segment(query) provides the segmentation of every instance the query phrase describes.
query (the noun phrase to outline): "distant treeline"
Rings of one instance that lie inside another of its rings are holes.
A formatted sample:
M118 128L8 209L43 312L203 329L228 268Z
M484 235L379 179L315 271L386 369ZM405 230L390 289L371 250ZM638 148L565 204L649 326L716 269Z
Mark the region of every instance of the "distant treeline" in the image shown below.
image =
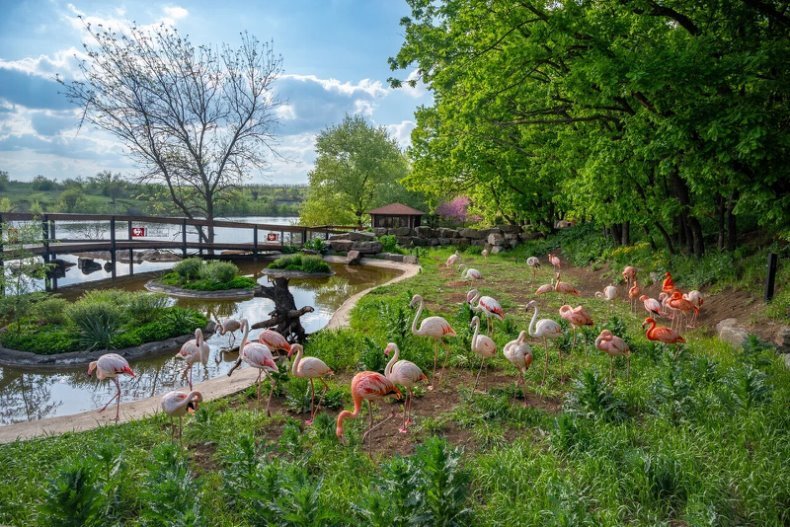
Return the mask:
M89 178L68 179L61 181L37 175L31 182L11 180L7 172L0 171L0 212L58 212L106 214L110 213L127 214L165 214L180 215L171 200L164 185L137 183L106 171ZM300 206L305 197L307 187L300 185L256 185L242 185L227 192L215 206L216 214L222 216L298 216Z

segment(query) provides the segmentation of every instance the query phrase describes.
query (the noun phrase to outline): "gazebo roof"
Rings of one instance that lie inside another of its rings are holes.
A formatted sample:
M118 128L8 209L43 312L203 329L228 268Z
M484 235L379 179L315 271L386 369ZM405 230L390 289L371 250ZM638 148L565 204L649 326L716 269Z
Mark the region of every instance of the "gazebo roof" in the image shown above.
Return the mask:
M393 203L379 208L368 211L368 214L383 215L412 216L420 216L425 214L425 213L401 203Z

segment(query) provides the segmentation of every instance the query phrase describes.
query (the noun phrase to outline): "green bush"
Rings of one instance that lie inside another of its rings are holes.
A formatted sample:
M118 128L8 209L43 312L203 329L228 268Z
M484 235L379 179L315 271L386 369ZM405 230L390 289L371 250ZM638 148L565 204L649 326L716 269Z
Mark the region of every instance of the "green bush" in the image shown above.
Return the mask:
M68 305L68 301L56 295L50 295L33 305L30 311L30 316L35 319L40 323L62 324L65 320L64 312Z
M315 237L310 239L304 244L304 248L307 249L316 251L320 253L324 253L327 248L326 242L321 238Z
M106 525L106 518L104 514L106 507L106 499L102 488L98 480L95 469L84 460L80 460L59 470L55 476L45 488L44 498L39 507L39 513L45 520L45 524L55 527L86 527Z
M201 270L204 264L203 260L197 257L191 257L181 261L173 267L173 272L174 272L185 280L192 280L198 278L201 272Z
M65 313L67 321L72 325L78 328L80 335L80 345L89 350L110 348L114 337L122 324L124 317L124 313L121 306L105 302L86 301L84 299L67 307Z
M45 355L69 352L78 350L80 346L80 338L73 328L61 326L36 326L23 326L17 330L0 333L0 343L7 348L32 352Z
M331 268L320 256L296 254L296 255L281 257L269 264L268 268L272 269L276 269L300 271L307 273L327 273L331 272Z
M390 253L394 252L398 252L397 237L394 235L383 235L378 237L378 241L382 244L382 251Z
M200 272L200 276L217 283L226 283L231 281L238 275L239 271L238 267L232 263L229 262L213 261L207 263Z
M129 313L136 321L144 323L155 319L161 315L170 302L169 296L161 293L141 293L131 294L127 307Z

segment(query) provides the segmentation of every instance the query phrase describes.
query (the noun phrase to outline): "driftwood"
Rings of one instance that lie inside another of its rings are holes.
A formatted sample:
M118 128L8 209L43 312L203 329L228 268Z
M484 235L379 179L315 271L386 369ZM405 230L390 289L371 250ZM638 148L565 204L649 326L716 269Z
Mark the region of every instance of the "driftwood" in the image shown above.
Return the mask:
M300 309L296 308L294 298L288 287L289 278L279 277L274 279L272 286L257 285L253 296L267 298L275 302L275 310L269 313L270 319L252 325L251 329L271 328L282 335L291 343L297 343L304 344L306 337L306 333L300 322L300 317L307 313L314 312L314 307L306 306Z

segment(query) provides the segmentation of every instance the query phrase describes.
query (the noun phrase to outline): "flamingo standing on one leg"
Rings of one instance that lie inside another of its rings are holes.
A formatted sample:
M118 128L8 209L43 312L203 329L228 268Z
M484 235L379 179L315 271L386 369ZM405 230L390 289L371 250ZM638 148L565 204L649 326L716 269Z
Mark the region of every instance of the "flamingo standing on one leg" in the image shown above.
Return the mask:
M387 418L374 427L373 424L373 415L371 405L371 401L376 401L394 393L397 399L401 399L402 395L394 383L381 374L370 371L364 371L356 374L351 381L351 394L354 406L354 411L343 410L337 417L336 430L336 434L339 439L343 439L343 421L348 418L356 419L361 411L362 400L368 402L369 420L369 426L367 431L363 435L363 443L369 433L386 422L389 418Z
M639 301L642 301L645 309L648 313L649 316L654 316L658 317L661 316L661 311L662 307L661 303L657 300L648 296L643 294L639 297Z
M195 412L198 408L198 404L203 401L202 394L197 391L192 391L188 394L180 391L170 391L163 395L161 402L161 408L171 419L171 440L175 440L175 429L174 418L179 417L179 439L181 441L183 425L182 418L189 412Z
M408 433L408 426L412 423L411 416L411 407L413 399L412 387L421 381L428 379L417 365L410 361L406 360L399 360L399 347L394 343L389 343L384 352L386 357L392 352L392 357L385 367L384 374L386 378L396 385L401 385L407 389L407 399L404 405L404 418L402 427L399 430L400 433Z
M87 373L90 377L96 370L96 375L99 380L111 379L115 384L117 389L116 393L99 411L100 413L104 411L112 401L117 399L115 421L119 421L119 409L121 397L121 389L117 376L123 374L136 377L125 358L115 353L109 353L100 356L96 361L90 362Z
M481 296L480 292L476 289L471 289L467 294L467 302L474 311L480 312L486 316L488 326L489 334L493 334L493 323L492 318L496 318L501 321L504 321L505 313L498 301L489 296ZM477 300L477 306L473 305Z
M573 308L568 304L561 306L559 310L560 316L569 322L573 328L574 332L574 336L573 347L575 347L578 327L587 326L593 326L593 321L589 315L581 305Z
M637 272L636 268L632 266L626 266L623 271L622 274L623 279L626 281L626 292L628 292L635 281L636 280Z
M335 373L320 359L315 357L303 357L303 348L300 344L295 344L290 346L289 357L294 353L297 353L292 365L291 372L294 377L305 378L309 378L311 393L310 419L304 422L308 425L312 424L319 407L329 387L324 378L324 376ZM316 407L315 402L314 379L320 379L324 386L324 389Z
M533 359L532 349L526 342L528 331L521 331L517 339L509 342L503 347L503 353L507 360L511 362L521 373L520 378L522 384L522 388L524 392L524 405L527 406L525 379L526 374L532 363Z
M409 306L412 307L418 306L412 325L411 330L413 335L428 337L434 340L434 367L430 382L433 383L436 374L436 370L438 359L438 345L445 336L450 337L456 336L456 333L450 325L444 318L437 316L426 317L421 323L419 329L417 327L417 321L422 313L424 301L421 295L414 295ZM449 353L445 347L445 359L443 369L446 365ZM432 389L431 385L428 389Z
M485 364L485 359L496 356L496 343L490 338L488 336L479 334L480 320L478 316L474 316L470 325L470 329L474 327L474 332L471 343L471 348L473 352L481 358L481 365L473 388L473 392L476 390L482 370Z
M652 341L659 341L668 344L686 343L685 339L675 331L665 326L657 326L656 321L652 318L646 318L642 325L643 330L647 324L649 327L646 332L646 337Z
M627 377L630 381L630 349L626 342L621 338L613 335L609 329L603 329L595 341L596 348L606 353L610 356L610 371L609 378L612 379L614 364L614 358L617 356L625 356L627 359Z
M445 267L451 268L455 265L460 262L460 255L458 251L456 250L453 254L448 257L445 263Z
M549 262L551 263L554 268L555 272L560 270L561 266L561 261L559 257L552 253L549 253L548 258Z
M537 269L539 269L541 264L540 263L539 258L538 258L534 256L529 256L526 260L527 265L531 268L532 275L532 279L534 280Z
M630 302L631 311L634 312L636 309L636 300L640 297L641 293L641 289L638 284L638 281L634 277L633 284L628 291L628 295Z
M575 287L573 287L570 283L561 281L560 273L558 271L556 274L556 281L554 287L555 292L574 295L579 297L580 293Z
M535 311L528 328L528 332L531 337L539 337L543 339L543 345L545 356L545 363L543 376L541 385L545 382L546 372L547 374L549 359L549 352L547 344L547 339L554 339L562 336L562 329L558 322L551 319L543 319L537 320L538 312L537 302L533 300L526 305L527 312L530 307L534 307Z
M247 363L250 366L259 370L258 376L256 380L258 401L260 401L260 385L261 377L265 372L268 376L270 372L277 372L278 369L271 351L267 346L258 342L249 342L248 339L250 329L249 322L245 319L241 319L241 325L244 332L240 346L240 355L239 360L227 373L229 377L242 361ZM271 387L267 402L266 409L267 415L271 416L270 405L274 389L274 380L271 378Z
M258 341L268 347L273 352L278 351L282 351L290 355L292 346L283 335L276 331L269 329L264 329L258 336Z
M459 272L461 272L462 278L466 281L482 280L483 276L481 272L474 268L467 268L467 266L461 263L458 267Z
M195 338L189 340L183 344L175 358L185 360L185 366L182 372L181 378L184 379L189 374L188 384L191 392L193 387L192 376L192 370L195 362L201 362L205 367L208 361L210 349L205 340L201 329L197 328L194 333Z

